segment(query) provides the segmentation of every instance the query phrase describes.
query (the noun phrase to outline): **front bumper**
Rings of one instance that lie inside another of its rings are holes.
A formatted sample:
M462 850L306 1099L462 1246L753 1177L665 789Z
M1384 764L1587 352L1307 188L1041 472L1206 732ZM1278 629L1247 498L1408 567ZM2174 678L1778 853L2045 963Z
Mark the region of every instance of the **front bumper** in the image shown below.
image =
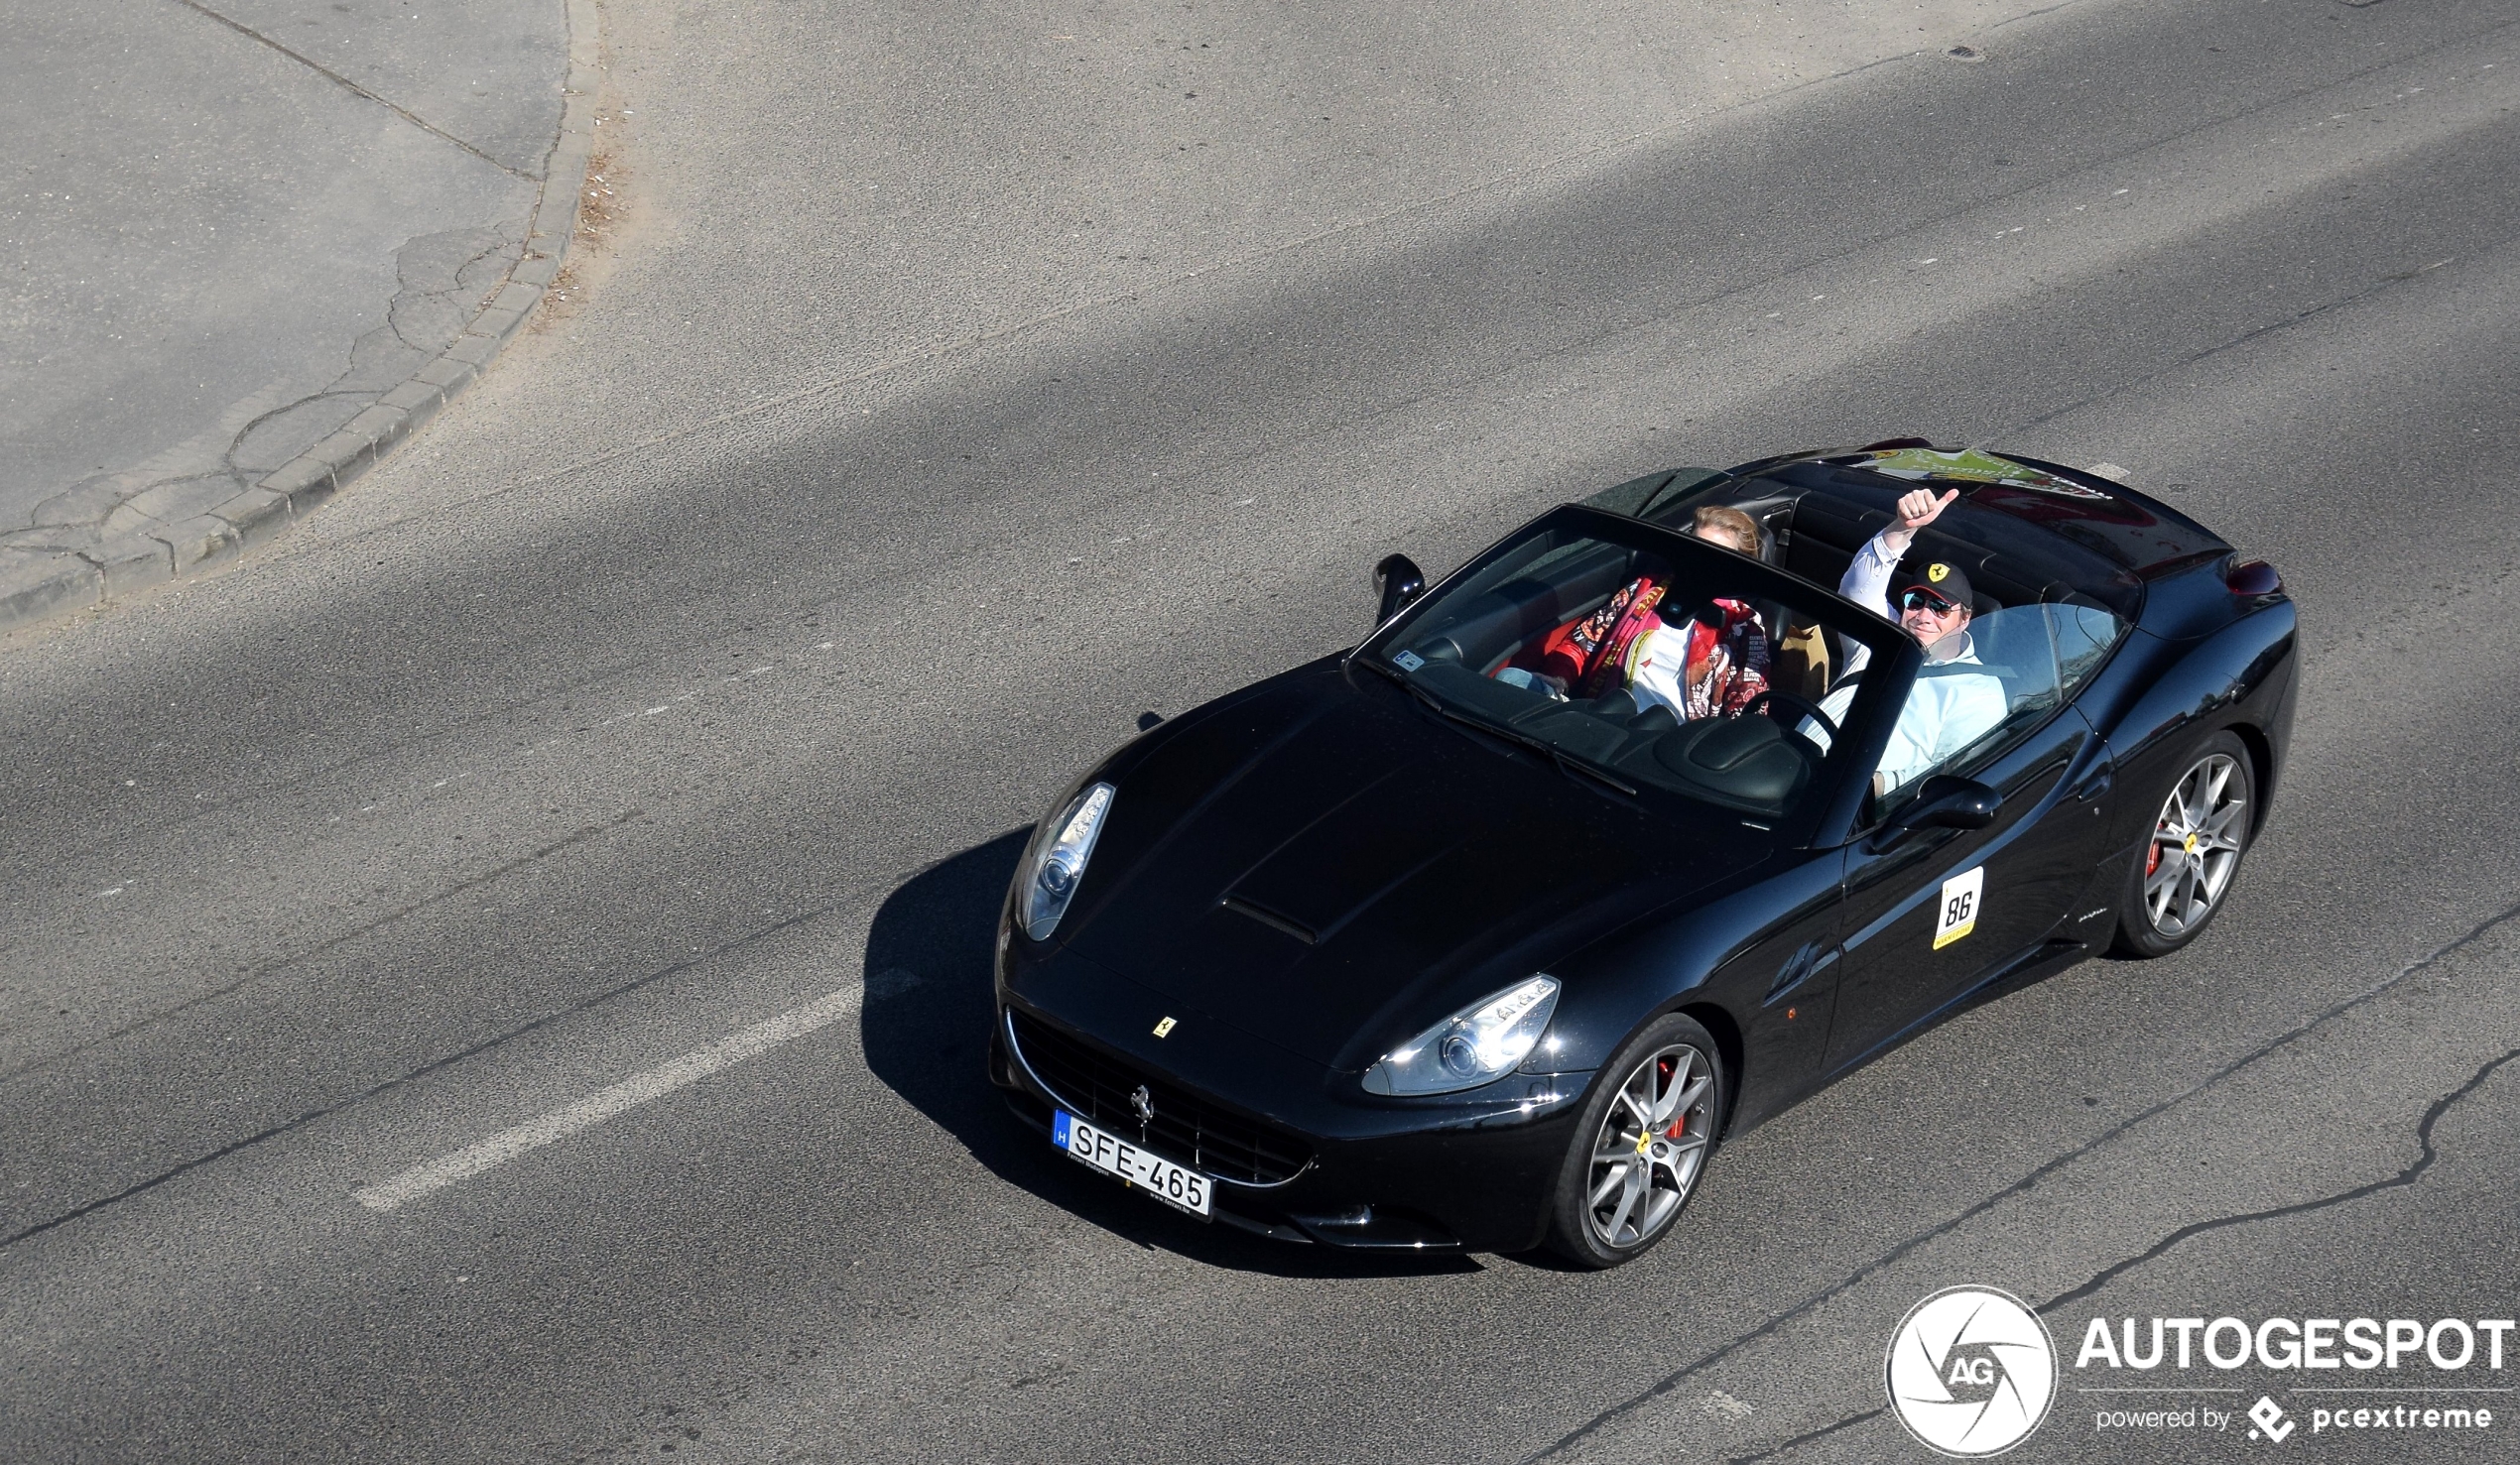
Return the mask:
M1244 1038L1229 1086L1192 1076L1227 1036L1206 1031L1207 1043L1182 1045L1183 1064L1156 1062L1088 1030L1112 1028L1056 1015L1001 989L991 1048L991 1075L1016 1115L1048 1137L1054 1109L1065 1109L1144 1142L1148 1149L1211 1178L1215 1219L1278 1240L1363 1249L1520 1251L1542 1241L1553 1189L1588 1074L1555 1075L1512 1082L1521 1096L1448 1104L1342 1101L1339 1076ZM1210 1146L1141 1124L1113 1101L1130 1076L1141 1076L1169 1101L1195 1105L1222 1135ZM1060 1045L1064 1062L1055 1065L1025 1051L1025 1031ZM1074 1056L1081 1050L1100 1066L1092 1079L1078 1079ZM1125 990L1133 985L1095 968L1096 976Z

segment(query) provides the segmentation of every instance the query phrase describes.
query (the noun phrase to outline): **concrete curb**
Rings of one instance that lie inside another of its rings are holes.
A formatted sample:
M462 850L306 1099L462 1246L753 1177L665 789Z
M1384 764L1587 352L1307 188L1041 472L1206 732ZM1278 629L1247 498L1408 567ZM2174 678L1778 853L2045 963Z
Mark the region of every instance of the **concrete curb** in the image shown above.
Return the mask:
M53 551L30 563L0 564L0 634L75 612L135 591L217 567L283 533L372 466L472 383L535 310L560 270L574 232L593 145L600 74L600 40L596 0L566 0L568 52L562 120L522 252L502 284L449 347L329 436L221 503L178 523L107 538L90 549Z

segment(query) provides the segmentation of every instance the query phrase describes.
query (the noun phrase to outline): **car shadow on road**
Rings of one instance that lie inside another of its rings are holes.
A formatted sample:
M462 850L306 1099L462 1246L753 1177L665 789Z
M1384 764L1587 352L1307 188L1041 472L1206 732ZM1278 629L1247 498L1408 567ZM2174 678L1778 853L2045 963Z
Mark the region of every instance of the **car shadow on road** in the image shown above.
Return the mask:
M873 917L864 960L868 996L862 1011L862 1047L872 1073L960 1143L994 1175L1126 1241L1222 1268L1298 1278L1415 1276L1482 1270L1479 1261L1458 1254L1395 1255L1291 1245L1180 1216L1057 1155L1045 1137L1011 1116L986 1074L987 1039L993 1019L992 964L996 915L1030 830L1016 830L922 870L890 895Z

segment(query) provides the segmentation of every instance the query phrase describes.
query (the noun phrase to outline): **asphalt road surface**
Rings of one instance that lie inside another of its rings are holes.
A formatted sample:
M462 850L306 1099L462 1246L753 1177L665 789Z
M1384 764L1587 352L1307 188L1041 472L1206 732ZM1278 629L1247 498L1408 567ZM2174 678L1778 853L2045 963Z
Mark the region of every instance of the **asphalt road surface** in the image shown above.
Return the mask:
M585 260L582 293L403 453L259 561L0 653L0 1455L25 1460L1840 1460L1928 1459L1881 1408L1881 1352L1903 1312L1942 1285L1992 1282L2041 1305L2070 1355L2087 1316L2512 1317L2520 1146L2520 6L2269 0L2159 7L2084 1L2003 25L1773 38L1754 85L1595 16L1291 20L1277 9L872 19L612 10L619 238ZM1197 1226L1080 1170L1006 1119L981 1077L990 920L1021 835L1062 780L1135 727L1362 634L1371 560L1396 548L1442 568L1536 510L1647 469L1907 431L2114 464L2282 568L2303 609L2305 691L2286 787L2217 927L2173 959L2093 962L1972 1010L1724 1149L1678 1234L1635 1266L1584 1276L1526 1258L1370 1259L1278 1247ZM2024 1458L2160 1460L2267 1447L2235 1428L2171 1436L2096 1429L2108 1377L2077 1369ZM2226 1411L2316 1385L2509 1387L2518 1357L2457 1375L2152 1374ZM2510 1459L2520 1394L2490 1431L2294 1435L2281 1447L2353 1459Z

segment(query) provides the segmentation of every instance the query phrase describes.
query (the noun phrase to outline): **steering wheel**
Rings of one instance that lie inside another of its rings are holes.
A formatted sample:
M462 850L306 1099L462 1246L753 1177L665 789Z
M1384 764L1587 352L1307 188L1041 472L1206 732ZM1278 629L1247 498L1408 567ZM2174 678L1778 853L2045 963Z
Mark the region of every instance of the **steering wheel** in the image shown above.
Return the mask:
M1755 694L1742 708L1740 715L1748 716L1775 702L1782 702L1806 714L1827 729L1828 736L1828 745L1832 746L1842 736L1840 728L1818 703L1793 692L1770 686Z

